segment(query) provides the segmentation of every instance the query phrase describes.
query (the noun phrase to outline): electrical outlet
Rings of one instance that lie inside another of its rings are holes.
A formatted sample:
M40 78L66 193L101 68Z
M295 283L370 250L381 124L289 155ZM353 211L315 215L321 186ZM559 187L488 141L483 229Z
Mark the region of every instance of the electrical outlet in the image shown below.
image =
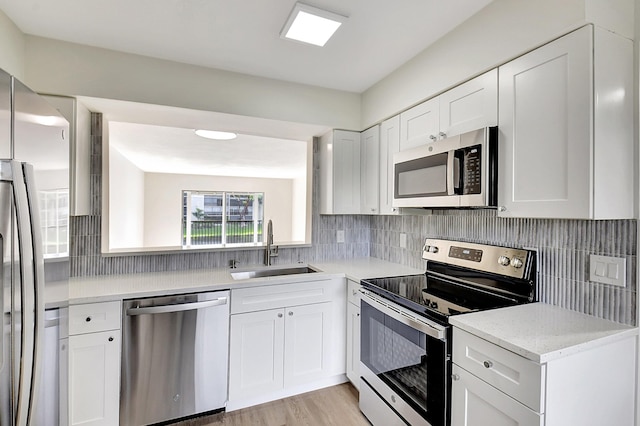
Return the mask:
M625 287L626 285L626 258L601 256L597 255L590 255L590 262L589 269L590 273L589 280L592 281L616 286Z
M336 239L337 243L344 243L345 241L345 231L343 230L337 230L336 235Z
M407 246L407 234L405 233L401 233L400 236L400 240L399 245L400 243L400 248L406 248Z

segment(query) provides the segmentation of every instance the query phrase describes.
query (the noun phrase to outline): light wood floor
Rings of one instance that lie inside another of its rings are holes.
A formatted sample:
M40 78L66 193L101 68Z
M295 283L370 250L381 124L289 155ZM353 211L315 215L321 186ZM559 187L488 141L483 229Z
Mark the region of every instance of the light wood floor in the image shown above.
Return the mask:
M173 426L277 426L324 426L328 425L345 426L369 426L370 424L358 409L358 391L349 383L327 388L227 413L222 413L177 423Z

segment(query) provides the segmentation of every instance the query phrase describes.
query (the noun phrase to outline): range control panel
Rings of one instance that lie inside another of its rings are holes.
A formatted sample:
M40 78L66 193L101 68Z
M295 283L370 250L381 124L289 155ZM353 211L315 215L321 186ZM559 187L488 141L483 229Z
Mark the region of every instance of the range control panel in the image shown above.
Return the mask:
M449 257L467 260L475 262L481 262L482 258L483 252L482 250L460 247L456 246L450 246L449 251Z
M479 244L448 240L426 239L423 249L422 259L436 261L447 264L455 265L516 278L522 278L529 273L532 251L524 249Z

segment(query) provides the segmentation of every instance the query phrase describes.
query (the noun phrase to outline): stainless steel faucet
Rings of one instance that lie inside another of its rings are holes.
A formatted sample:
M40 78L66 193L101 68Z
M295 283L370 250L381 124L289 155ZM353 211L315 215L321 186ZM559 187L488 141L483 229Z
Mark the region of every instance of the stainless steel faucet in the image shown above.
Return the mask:
M267 266L271 265L271 257L278 257L278 246L273 246L272 248L273 242L273 227L272 220L269 220L267 226L266 244L264 256L264 264Z

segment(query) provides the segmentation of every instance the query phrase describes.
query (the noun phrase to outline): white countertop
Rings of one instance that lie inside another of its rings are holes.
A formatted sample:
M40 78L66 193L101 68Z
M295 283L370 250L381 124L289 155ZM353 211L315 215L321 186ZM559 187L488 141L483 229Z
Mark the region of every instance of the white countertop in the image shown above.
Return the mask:
M305 281L313 278L325 279L329 276L340 276L357 281L364 278L425 273L425 271L373 258L358 258L346 260L312 263L308 267L322 272L300 275L292 275L234 280L230 272L266 268L262 265L246 266L238 269L220 268L162 272L142 273L88 277L77 277L69 280L68 300L69 304L90 303L152 296L258 286L299 281L302 276ZM293 265L274 265L269 268L279 268L289 266L307 266L298 264ZM47 300L49 308L52 300Z
M540 303L533 303L517 306L460 315L450 317L450 324L538 363L543 363L579 352L597 346L638 334L638 329L633 327L565 309L557 306Z

